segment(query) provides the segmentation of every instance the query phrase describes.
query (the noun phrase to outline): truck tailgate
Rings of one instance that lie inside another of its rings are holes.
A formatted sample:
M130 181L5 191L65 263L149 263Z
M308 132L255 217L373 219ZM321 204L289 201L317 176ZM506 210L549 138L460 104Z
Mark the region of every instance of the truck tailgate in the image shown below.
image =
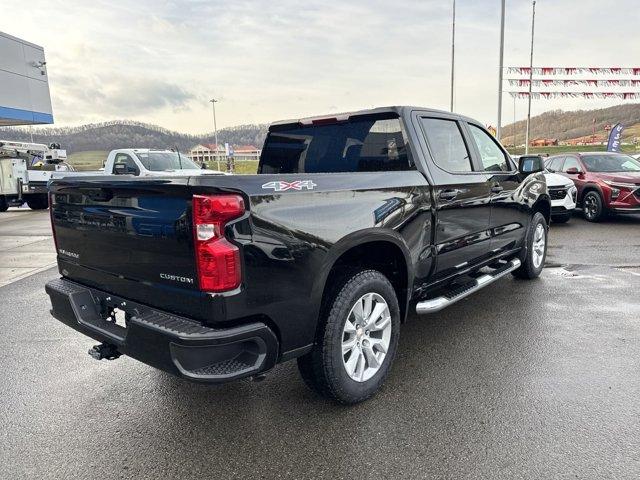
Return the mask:
M154 179L78 179L59 180L51 184L52 220L62 275L79 281L103 285L113 293L145 302L145 287L153 287L158 298L163 295L162 287L166 290L177 290L199 296L190 212L192 195L188 187L188 178Z

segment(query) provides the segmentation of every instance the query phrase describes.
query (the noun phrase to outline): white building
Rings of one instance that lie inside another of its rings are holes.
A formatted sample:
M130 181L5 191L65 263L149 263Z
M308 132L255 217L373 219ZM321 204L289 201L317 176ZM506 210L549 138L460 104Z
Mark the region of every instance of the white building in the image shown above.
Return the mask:
M39 46L4 33L0 32L0 126L15 125L49 124L53 123L52 110L44 50Z
M199 163L203 162L213 162L218 160L222 161L226 159L224 145L208 144L198 144L189 151L188 156L194 161Z
M218 144L217 146L214 144L199 144L192 148L188 154L189 158L197 162L215 162L216 160L225 161L226 159L226 151L224 145ZM233 156L236 161L244 161L251 160L258 161L262 150L252 145L246 145L244 146L233 146Z
M247 145L245 146L240 146L234 147L234 157L236 161L243 161L251 160L256 161L260 159L261 149L251 145Z

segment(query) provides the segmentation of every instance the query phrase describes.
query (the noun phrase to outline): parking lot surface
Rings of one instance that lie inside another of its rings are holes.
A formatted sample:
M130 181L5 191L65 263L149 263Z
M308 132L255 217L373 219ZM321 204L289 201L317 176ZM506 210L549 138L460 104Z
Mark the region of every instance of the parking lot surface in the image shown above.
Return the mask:
M529 282L506 278L434 316L414 317L402 327L399 353L389 379L378 396L356 407L339 407L316 396L303 385L294 362L279 365L260 383L242 381L220 386L206 386L189 383L124 357L112 362L92 360L85 352L95 343L51 318L43 284L58 275L54 268L0 286L0 351L4 377L0 394L1 437L0 474L1 478L191 478L197 476L212 478L589 478L638 478L640 474L640 306L640 216L628 216L593 225L576 216L569 224L552 226L547 268L540 279ZM0 216L0 240L10 243L7 230L17 236L47 236L47 212L28 212L27 232Z
M27 208L12 208L0 214L0 286L10 283L19 279L55 265L55 250L51 234L48 211L33 211Z

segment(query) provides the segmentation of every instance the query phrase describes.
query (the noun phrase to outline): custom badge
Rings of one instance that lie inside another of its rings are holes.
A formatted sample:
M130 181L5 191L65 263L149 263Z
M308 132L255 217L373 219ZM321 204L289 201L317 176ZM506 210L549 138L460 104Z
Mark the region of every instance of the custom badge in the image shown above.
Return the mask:
M281 181L275 181L266 183L262 185L262 189L272 189L276 192L281 192L289 190L293 190L300 191L304 189L309 190L313 190L317 185L311 180L298 180L293 182Z

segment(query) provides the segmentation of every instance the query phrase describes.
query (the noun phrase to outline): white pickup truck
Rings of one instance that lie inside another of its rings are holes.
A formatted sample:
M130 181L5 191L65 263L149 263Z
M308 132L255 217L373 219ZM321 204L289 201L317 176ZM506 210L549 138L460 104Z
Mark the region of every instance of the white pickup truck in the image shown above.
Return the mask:
M170 150L159 150L136 148L111 150L101 170L103 174L146 176L164 176L168 175L175 176L216 175L224 175L225 173L215 170L209 170L203 169L192 160L183 154ZM61 177L66 175L60 174L55 177Z

